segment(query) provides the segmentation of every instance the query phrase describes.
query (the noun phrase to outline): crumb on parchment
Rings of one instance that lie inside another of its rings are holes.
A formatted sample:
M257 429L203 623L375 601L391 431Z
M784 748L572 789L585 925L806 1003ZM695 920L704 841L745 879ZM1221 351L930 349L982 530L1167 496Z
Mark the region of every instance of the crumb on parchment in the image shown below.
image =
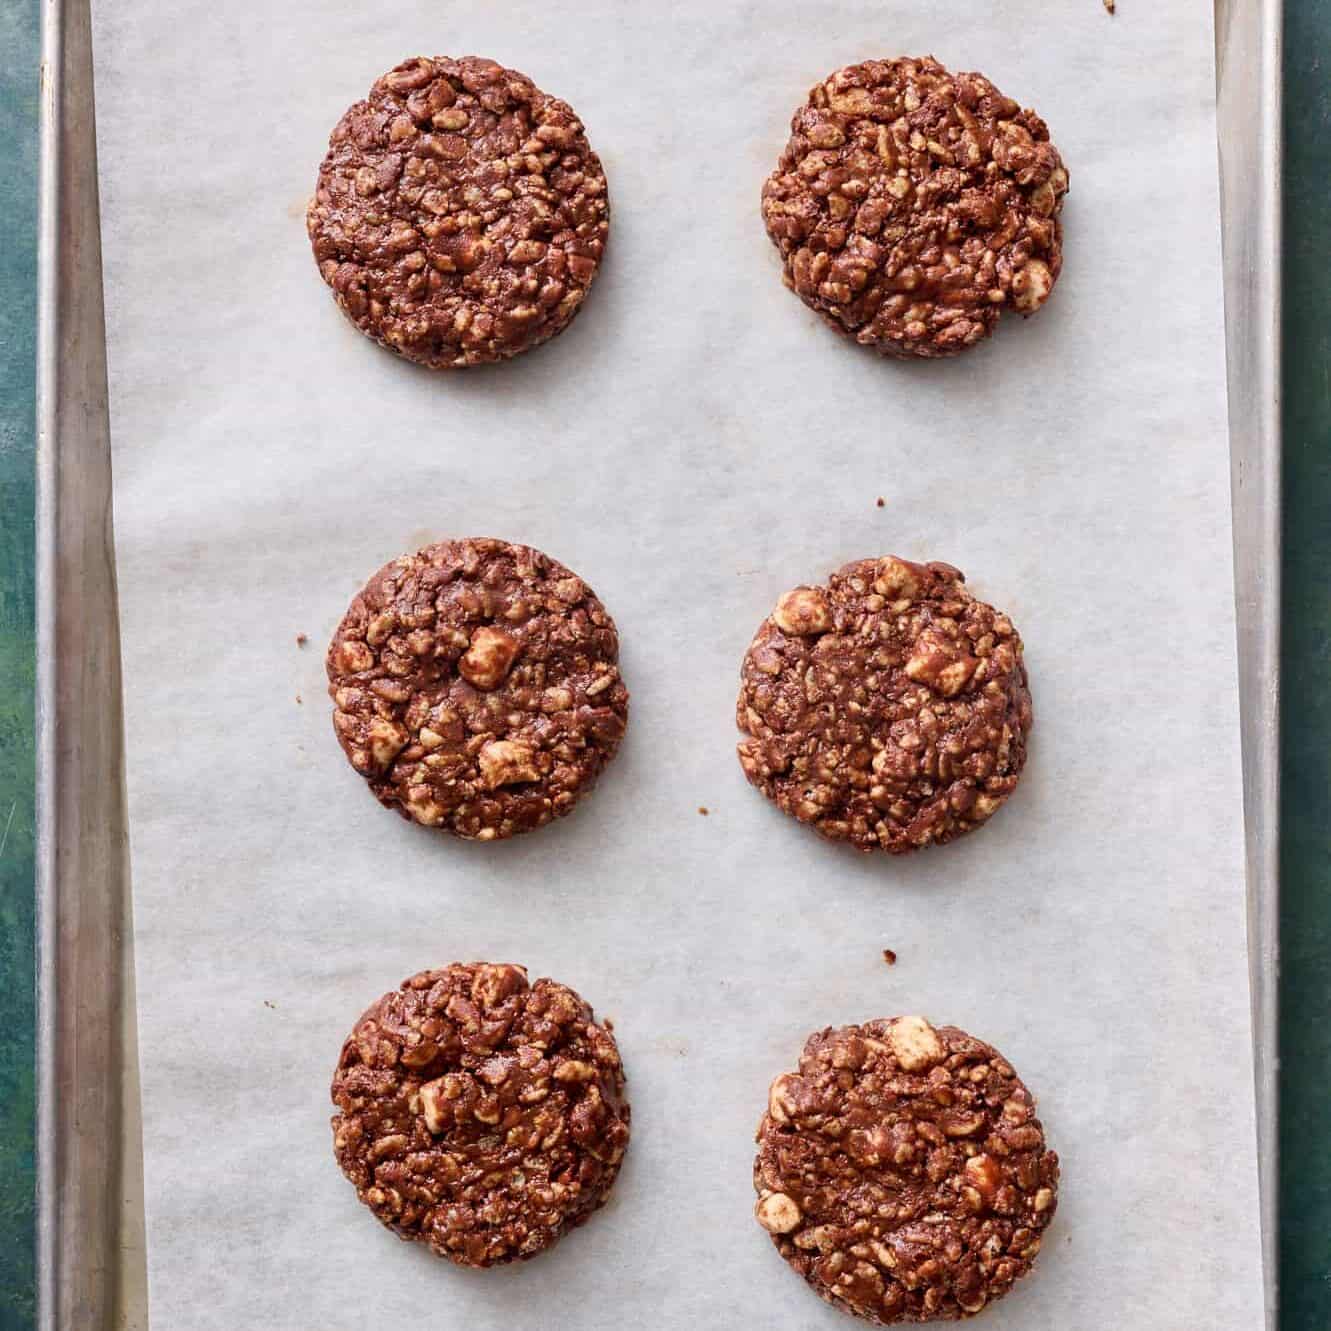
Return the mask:
M895 966L897 959L897 955L895 951L889 948L885 948L882 953L884 961L888 966Z
M308 636L302 632L296 634L295 640L298 647L304 647L308 642Z

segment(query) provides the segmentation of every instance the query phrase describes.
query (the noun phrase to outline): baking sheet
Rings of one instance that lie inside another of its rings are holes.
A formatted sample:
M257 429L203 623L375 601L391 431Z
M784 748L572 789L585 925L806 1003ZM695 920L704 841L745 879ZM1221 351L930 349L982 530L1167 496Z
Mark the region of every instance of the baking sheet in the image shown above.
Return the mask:
M1108 19L1099 7L826 4L813 32L800 5L677 4L667 16L608 5L397 5L391 19L355 7L180 4L168 45L142 0L97 13L99 121L142 1052L151 1293L156 1326L296 1327L428 1318L436 1325L613 1326L842 1325L788 1274L749 1216L751 1137L767 1085L815 1026L917 1009L1001 1046L1034 1088L1066 1174L1060 1212L1035 1275L988 1315L988 1326L1258 1327L1261 1311L1230 561L1210 8L1199 3ZM615 212L608 262L583 314L564 338L508 367L432 377L377 351L342 321L312 269L301 218L329 127L380 71L415 50L492 53L575 104L607 166ZM815 78L849 59L902 49L981 69L1047 118L1072 171L1065 272L1049 308L957 363L902 367L845 347L781 288L755 204L792 109ZM520 1268L478 1275L453 1270L377 1228L331 1163L326 1085L341 1037L367 1001L414 969L459 957L513 959L572 983L617 1024L635 1098L635 1141L610 1206L553 1253ZM360 581L387 558L437 535L495 533L539 545L586 576L618 619L635 709L624 751L589 804L560 826L500 847L446 843L377 809L338 754L322 694L321 646ZM754 626L785 587L879 551L949 559L1016 620L1027 641L1038 726L1022 790L983 834L904 863L857 858L790 824L745 786L732 752L736 666ZM1159 51L1171 52L1170 80L1148 74Z

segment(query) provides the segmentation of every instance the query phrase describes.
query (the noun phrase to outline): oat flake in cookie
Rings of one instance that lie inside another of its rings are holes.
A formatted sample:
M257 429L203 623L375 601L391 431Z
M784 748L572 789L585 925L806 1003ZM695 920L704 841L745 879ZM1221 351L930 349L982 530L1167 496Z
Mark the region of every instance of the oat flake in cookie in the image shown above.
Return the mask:
M830 838L896 853L951 840L987 820L1014 790L1024 763L1032 713L1020 638L1009 619L971 594L960 572L945 563L916 564L890 556L847 564L822 587L803 586L785 594L757 632L742 665L736 723L746 736L737 749L746 777L784 811Z
M409 59L376 82L367 99L352 105L333 130L306 221L318 268L344 311L363 332L409 359L434 368L459 367L509 358L559 334L575 316L597 272L609 228L606 177L577 117L566 103L543 93L525 76L478 57Z
M615 753L626 728L629 695L618 672L618 637L613 621L589 587L567 568L532 548L490 539L444 541L385 565L353 601L329 646L327 665L336 734L348 758L381 802L417 822L472 839L494 840L531 830L571 811Z
M917 1015L816 1032L806 1043L797 1072L776 1077L757 1134L755 1215L787 1261L827 1302L876 1324L956 1319L979 1312L1029 1270L1056 1209L1059 1157L1047 1148L1033 1098L997 1050L953 1027L936 1028Z
M1060 213L1069 178L1042 119L1003 95L979 73L951 74L933 58L868 61L842 69L817 85L792 120L792 135L762 193L762 211L769 235L782 254L786 282L810 307L841 332L887 355L931 357L955 354L988 336L1005 308L1029 315L1049 297L1062 265Z
M342 1049L332 1084L334 1145L338 1164L377 1218L404 1239L419 1241L462 1266L485 1267L535 1256L605 1203L629 1140L629 1107L624 1097L624 1073L614 1037L577 993L547 978L529 985L524 967L475 963L421 972L381 998L361 1017Z

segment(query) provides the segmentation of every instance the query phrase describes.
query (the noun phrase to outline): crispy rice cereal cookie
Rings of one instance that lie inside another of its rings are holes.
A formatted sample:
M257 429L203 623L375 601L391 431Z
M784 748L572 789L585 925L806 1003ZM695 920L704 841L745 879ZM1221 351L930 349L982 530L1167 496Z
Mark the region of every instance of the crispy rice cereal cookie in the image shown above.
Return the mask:
M1029 315L1049 297L1062 265L1060 213L1069 178L1042 119L1005 97L979 73L951 74L933 58L870 61L844 68L817 85L792 120L792 135L762 193L762 210L768 233L782 255L786 283L835 329L887 355L933 357L955 354L988 336L1005 308Z
M998 1051L954 1027L933 1028L922 1016L907 1016L816 1032L806 1043L797 1072L776 1077L758 1131L754 1174L757 1218L788 1263L829 1303L876 1324L960 1319L1002 1296L1030 1268L1057 1206L1059 1157L1047 1148L1033 1098Z
M618 749L627 721L629 695L618 672L618 638L614 623L591 589L567 568L532 548L490 539L444 541L385 565L354 600L332 639L326 662L336 735L351 763L381 802L417 822L476 840L494 840L531 830L571 811Z
M1020 638L1009 619L968 592L961 572L944 563L916 564L890 556L847 564L823 587L802 586L786 593L760 627L743 661L736 722L747 737L737 747L746 777L784 811L830 838L896 854L951 840L987 820L1015 788L1024 763L1032 713Z
M566 103L541 92L527 77L478 57L409 59L376 82L367 99L352 105L333 130L306 221L318 268L344 311L364 333L403 356L432 368L460 367L510 358L560 333L575 316L598 270L608 231L609 208L605 175L577 117Z
M380 1221L405 1239L418 1241L462 1266L485 1267L535 1256L586 1219L606 1201L629 1140L629 1112L619 1051L609 1027L596 1024L591 1007L574 991L545 977L530 985L524 967L475 963L421 972L378 1000L363 1015L344 1044L332 1084L334 1147L339 1166Z

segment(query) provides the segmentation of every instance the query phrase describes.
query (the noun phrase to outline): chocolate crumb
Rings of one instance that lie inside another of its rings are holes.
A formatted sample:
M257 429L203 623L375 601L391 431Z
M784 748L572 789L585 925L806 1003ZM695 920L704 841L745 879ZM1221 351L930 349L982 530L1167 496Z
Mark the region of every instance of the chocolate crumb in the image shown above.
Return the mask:
M1116 11L1116 0L1103 0L1104 8L1110 15L1114 15Z
M303 632L297 634L295 639L296 643L299 647L304 647L308 642L308 636Z
M698 813L703 816L709 816L709 809L705 806L698 806Z
M895 951L889 948L885 948L882 953L885 963L889 966L895 966L897 959L897 955Z
M881 508L885 507L885 502L884 497L880 496L876 499L876 507Z

